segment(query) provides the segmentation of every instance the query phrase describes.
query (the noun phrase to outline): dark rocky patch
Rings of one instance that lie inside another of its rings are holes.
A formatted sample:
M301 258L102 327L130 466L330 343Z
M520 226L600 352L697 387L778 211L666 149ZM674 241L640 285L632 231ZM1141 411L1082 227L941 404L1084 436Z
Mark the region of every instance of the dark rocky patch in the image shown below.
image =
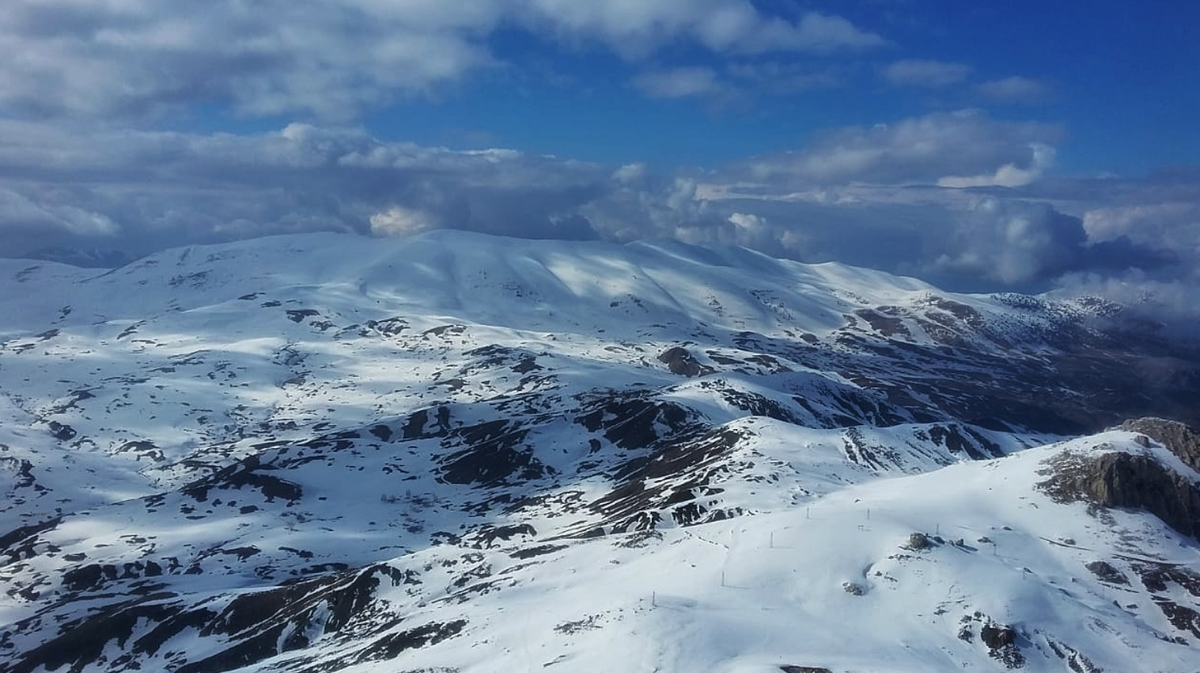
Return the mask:
M1147 590L1154 593L1165 592L1169 583L1173 583L1181 587L1194 596L1200 597L1200 574L1186 567L1172 564L1153 562L1145 560L1138 560L1130 565L1136 573Z
M673 519L684 526L727 517L729 513L715 512L705 518L708 507L696 501L698 494L713 495L720 492L707 487L709 477L706 472L717 459L728 454L745 435L740 431L722 428L698 437L660 445L649 455L631 460L617 472L621 484L591 504L591 508L605 516L605 525L611 526L613 533L652 529L661 519L660 510L668 510Z
M568 548L564 545L554 545L549 544L530 547L523 547L512 552L509 555L514 558L523 560L553 553Z
M1049 637L1045 637L1046 642L1052 653L1067 664L1068 669L1074 673L1103 673L1102 669L1098 667L1087 657L1076 649Z
M405 319L398 317L393 317L377 321L373 320L369 320L364 324L367 328L385 336L393 337L399 335L411 326Z
M466 332L466 326L458 324L451 324L449 325L444 325L428 329L421 333L421 336L426 338L433 337L443 338L449 336L459 336Z
M684 348L679 346L670 348L658 355L657 359L668 366L669 371L674 374L689 377L695 377L714 372L712 368L703 365L697 361L691 352Z
M220 470L213 474L185 487L182 492L200 502L206 502L210 489L236 489L246 486L258 489L270 503L278 498L292 502L300 499L303 493L302 488L297 484L263 472L278 469L273 465L263 464L259 455L251 455L234 464Z
M985 460L1004 456L999 446L974 429L954 424L946 425L934 425L928 428L928 435L937 444L945 447L952 453L964 453L974 460Z
M701 385L707 388L716 388L724 400L734 407L746 412L751 416L766 417L792 424L801 424L801 420L793 410L776 401L759 394L725 386L718 382L711 382L705 381Z
M908 549L918 551L930 548L932 544L929 537L924 533L918 532L914 532L909 535L907 546Z
M296 323L300 323L306 318L320 315L318 311L311 309L290 309L285 311L288 319Z
M1110 584L1123 585L1130 585L1128 577L1109 563L1104 561L1094 561L1085 564L1085 567L1095 575L1099 580Z
M70 664L69 673L81 673L92 668L113 640L126 653L121 656L127 663L136 663L136 656L156 653L166 641L189 627L198 628L212 618L213 613L203 608L189 610L177 602L162 602L173 597L168 594L148 596L129 603L111 607L77 622L63 625L57 636L42 644L25 652L6 669L10 673L30 673L41 668L53 671ZM130 642L135 628L142 619L157 625L144 635Z
M42 488L36 484L36 479L33 474L33 464L30 460L16 458L5 456L0 456L0 465L4 466L12 472L15 476L14 489L27 488L33 485L37 490ZM7 445L0 444L0 451L4 451L8 449Z
M1022 668L1025 663L1025 659L1018 646L1018 637L1016 632L1012 627L997 624L989 621L980 629L980 639L988 649L990 657L1001 662L1009 669Z
M438 406L433 410L434 420L432 427L430 427L430 415L431 409L421 409L411 414L406 420L401 432L404 440L426 439L446 436L450 429L450 408L445 406Z
M59 516L43 522L20 527L12 530L0 537L0 549L7 558L5 564L31 557L37 553L33 550L37 540L37 536L44 532L55 529L62 521L63 517Z
M643 394L618 394L614 393L588 405L590 411L575 418L575 421L591 432L602 431L606 439L622 449L646 448L665 438L698 431L702 427L694 411L675 403L649 399ZM661 426L669 431L667 437L660 437L658 430Z
M127 442L118 447L117 451L123 453L134 453L141 457L146 457L154 461L161 461L165 460L165 456L161 450L151 441L138 440Z
M77 436L77 431L70 426L56 421L49 421L48 427L52 436L59 441L69 441Z
M529 524L516 524L518 525L487 526L465 537L469 545L475 548L492 548L499 539L508 543L513 537L522 536L535 537L538 532Z
M1155 597L1154 602L1176 629L1189 633L1195 638L1200 639L1200 612L1188 606L1181 605L1168 599Z
M370 433L378 438L382 441L389 441L393 435L393 431L388 425L382 424L377 424L369 429Z
M467 624L466 620L461 619L443 623L431 623L401 632L388 635L376 641L359 656L356 661L368 661L391 660L408 650L417 649L437 644L460 634Z
M528 431L508 421L496 420L453 430L443 441L445 445L466 447L447 456L442 462L440 470L441 478L450 483L495 486L507 483L513 479L524 481L540 478L545 474L546 468L534 455L533 449L523 444Z
M882 312L889 307L885 307L878 310L862 309L855 312L856 315L866 321L874 331L885 337L900 336L908 338L912 337L911 331L904 325L903 319L892 315L886 315Z
M295 627L288 638L282 640L282 652L300 649L311 645L303 635L312 625L325 633L339 632L369 612L380 582L386 580L396 587L406 579L404 573L385 565L377 565L360 570L330 574L261 591L239 595L206 621L200 631L200 637L225 637L231 646L208 658L189 663L177 670L182 673L219 673L252 664L275 655L284 631L291 625ZM328 604L328 613L324 624L314 622L321 604Z
M163 566L153 561L136 561L122 564L91 564L72 568L64 572L62 579L63 586L67 591L74 592L95 591L112 582L150 577L158 577L164 574Z

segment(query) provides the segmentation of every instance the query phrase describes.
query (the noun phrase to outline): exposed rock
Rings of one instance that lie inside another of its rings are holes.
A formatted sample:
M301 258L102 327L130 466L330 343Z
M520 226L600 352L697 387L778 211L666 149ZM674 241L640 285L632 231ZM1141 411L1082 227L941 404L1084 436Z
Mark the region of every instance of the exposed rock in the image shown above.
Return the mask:
M989 648L989 656L1003 663L1008 669L1020 668L1024 666L1025 660L1017 644L1017 634L1011 626L1004 626L989 622L983 626L980 632L981 641Z
M832 673L831 669L821 667L786 665L782 665L778 668L784 673Z
M1102 669L1098 667L1086 656L1074 648L1045 635L1046 643L1052 652L1065 663L1070 670L1076 673L1102 673Z
M50 421L48 425L51 435L56 439L64 442L69 441L77 436L77 431L69 425L63 424L57 421Z
M981 639L988 648L995 650L1014 643L1016 639L1015 631L1009 627L1004 627L992 624L987 624L981 629L980 634Z
M1037 484L1059 502L1083 501L1103 507L1143 508L1180 533L1200 540L1200 488L1191 476L1181 475L1149 456L1114 451L1097 455L1062 454L1051 461L1051 479Z
M908 541L908 548L914 550L921 550L929 548L931 545L929 538L926 534L919 532L915 532L910 534Z
M845 592L855 596L861 596L865 594L865 589L860 585L853 582L847 581L842 584L843 589Z
M1178 422L1159 418L1142 418L1127 421L1118 427L1122 430L1140 433L1163 445L1183 462L1194 470L1200 473L1200 433L1186 425Z
M1107 562L1103 561L1094 561L1086 564L1085 567L1094 574L1097 578L1106 583L1124 585L1129 585L1129 580L1124 574Z
M263 472L278 469L273 465L262 463L260 456L251 455L204 478L190 484L181 491L200 502L207 501L210 489L239 489L244 486L258 489L270 503L278 498L291 502L301 499L303 492L298 484Z
M696 377L713 371L712 369L701 365L687 349L680 347L672 347L659 355L657 359L668 366L669 370L674 374L690 377Z
M521 429L504 420L495 420L454 430L448 439L448 444L461 443L467 447L448 455L441 470L441 477L452 484L478 484L488 486L504 485L511 479L529 480L544 476L545 466L534 457L532 449L525 445L527 430Z

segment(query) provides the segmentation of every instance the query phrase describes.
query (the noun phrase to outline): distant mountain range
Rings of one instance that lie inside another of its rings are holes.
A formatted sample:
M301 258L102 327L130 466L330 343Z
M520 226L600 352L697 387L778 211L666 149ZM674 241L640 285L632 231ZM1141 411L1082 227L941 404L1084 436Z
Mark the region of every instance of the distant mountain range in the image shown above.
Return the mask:
M80 248L56 246L43 248L24 256L30 259L54 262L85 268L116 268L134 261L136 257L125 251L113 249L95 248Z
M976 670L1194 672L1200 653L1200 351L1102 298L951 294L919 281L837 264L804 265L737 248L710 250L673 244L530 241L440 230L402 240L315 233L166 251L106 271L43 261L0 259L0 612L0 671L304 671L718 671L726 673Z

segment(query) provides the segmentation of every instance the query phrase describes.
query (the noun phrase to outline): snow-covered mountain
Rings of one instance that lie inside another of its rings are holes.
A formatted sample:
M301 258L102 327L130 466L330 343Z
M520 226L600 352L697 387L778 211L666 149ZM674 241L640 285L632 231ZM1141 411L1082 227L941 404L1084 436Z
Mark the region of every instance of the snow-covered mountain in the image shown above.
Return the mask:
M108 272L0 258L0 578L0 671L525 671L879 671L914 670L1194 671L1200 668L1200 439L1200 355L1102 300L946 293L919 281L840 265L786 263L747 250L515 240L444 231L389 241L319 233L168 251ZM1149 420L1104 430L1147 414L1185 422Z

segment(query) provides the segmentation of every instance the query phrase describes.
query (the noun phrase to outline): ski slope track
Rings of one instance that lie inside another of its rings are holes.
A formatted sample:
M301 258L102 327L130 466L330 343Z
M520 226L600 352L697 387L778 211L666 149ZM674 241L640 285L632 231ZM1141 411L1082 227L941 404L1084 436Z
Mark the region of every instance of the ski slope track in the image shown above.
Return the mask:
M1200 354L1104 299L948 293L913 279L834 264L803 265L740 249L704 250L673 244L527 241L440 230L401 240L315 233L166 251L110 271L0 258L0 672L353 672L627 671L761 673L969 670L1196 672L1200 667L1200 412Z

